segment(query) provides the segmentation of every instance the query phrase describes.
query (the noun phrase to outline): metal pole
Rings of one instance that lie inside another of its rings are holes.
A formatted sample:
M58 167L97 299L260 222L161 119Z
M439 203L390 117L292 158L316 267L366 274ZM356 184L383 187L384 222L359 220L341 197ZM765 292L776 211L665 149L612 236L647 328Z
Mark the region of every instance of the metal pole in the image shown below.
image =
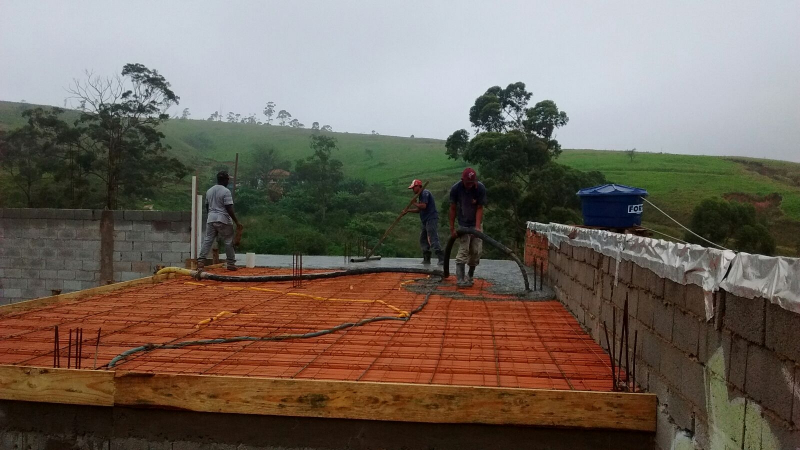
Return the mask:
M194 260L197 258L197 251L196 238L197 236L195 228L196 226L196 220L195 222L197 204L195 200L197 189L197 177L196 175L192 177L191 212L192 221L191 224L190 249L190 258Z

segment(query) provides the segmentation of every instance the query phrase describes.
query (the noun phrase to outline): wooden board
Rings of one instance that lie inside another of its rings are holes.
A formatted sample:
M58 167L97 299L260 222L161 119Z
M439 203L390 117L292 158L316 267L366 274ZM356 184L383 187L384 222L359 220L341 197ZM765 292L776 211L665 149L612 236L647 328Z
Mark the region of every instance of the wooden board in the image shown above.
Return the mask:
M175 274L163 274L107 285L97 287L54 296L46 297L24 301L6 305L0 306L0 318L14 313L36 309L77 300L118 290L141 285L152 284L156 284L175 277Z
M13 366L0 366L0 399L7 400L101 406L113 406L114 396L114 373L106 371L59 369Z
M652 394L638 394L553 390L537 390L452 386L256 378L128 373L117 372L114 404L127 406L163 408L216 413L226 413L438 423L467 423L567 427L648 431L656 431L656 396Z

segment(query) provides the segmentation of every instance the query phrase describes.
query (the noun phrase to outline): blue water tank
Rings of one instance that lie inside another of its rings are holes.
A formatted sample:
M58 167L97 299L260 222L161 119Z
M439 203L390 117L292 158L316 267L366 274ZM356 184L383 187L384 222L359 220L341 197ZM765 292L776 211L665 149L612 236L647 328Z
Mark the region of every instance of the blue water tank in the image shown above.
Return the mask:
M627 228L640 225L643 209L643 202L642 197L648 196L648 192L644 189L615 184L608 184L582 189L576 193L581 198L582 210L585 226L617 228Z

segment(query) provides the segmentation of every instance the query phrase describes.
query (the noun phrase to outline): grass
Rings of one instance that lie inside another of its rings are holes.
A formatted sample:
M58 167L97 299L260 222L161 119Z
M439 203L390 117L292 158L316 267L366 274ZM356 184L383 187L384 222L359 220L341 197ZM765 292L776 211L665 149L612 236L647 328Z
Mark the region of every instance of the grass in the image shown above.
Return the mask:
M650 194L648 199L682 222L688 223L692 210L703 199L735 192L755 195L782 194L780 225L773 229L781 254L796 254L800 228L800 164L759 159L648 153L637 153L633 161L622 151L565 150L558 162L582 170L602 171L610 182L646 188ZM444 140L357 134L336 132L339 149L333 156L343 162L346 176L384 184L395 193L393 204L404 206L410 193L406 188L413 177L430 180L430 188L440 204L447 193L449 186L457 180L465 164L448 159L444 152ZM261 126L197 120L170 120L163 129L173 153L189 165L205 173L221 163L232 167L235 154L240 153L240 167L246 166L257 147L271 146L277 149L282 158L293 161L311 155L308 140L312 130L274 126ZM179 209L188 203L189 180L166 189L163 195L152 202L156 208ZM644 226L681 238L684 234L679 227L652 208L645 207ZM23 123L20 113L24 105L0 101L0 129L15 127Z

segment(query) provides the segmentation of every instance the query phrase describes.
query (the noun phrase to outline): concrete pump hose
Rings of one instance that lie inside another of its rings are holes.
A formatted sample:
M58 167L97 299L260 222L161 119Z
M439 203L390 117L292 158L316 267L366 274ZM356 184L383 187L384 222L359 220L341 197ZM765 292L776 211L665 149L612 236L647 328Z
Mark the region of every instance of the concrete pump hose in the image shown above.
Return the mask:
M417 268L385 267L378 268L356 268L341 271L305 274L300 277L292 275L269 275L247 276L235 276L214 274L200 271L199 278L216 281L229 282L278 282L295 280L299 278L305 280L327 279L347 276L382 273L410 273L437 276L441 277L443 275L441 270ZM160 270L157 274L174 273L191 276L198 278L198 271L172 267L168 267Z
M526 291L531 291L527 271L523 263L516 255L513 251L501 243L495 240L484 233L473 228L465 228L461 227L456 231L457 237L451 236L446 246L445 250L443 270L443 278L449 277L449 263L453 245L457 238L467 234L473 235L481 239L485 242L500 250L514 261L519 267L523 277Z

